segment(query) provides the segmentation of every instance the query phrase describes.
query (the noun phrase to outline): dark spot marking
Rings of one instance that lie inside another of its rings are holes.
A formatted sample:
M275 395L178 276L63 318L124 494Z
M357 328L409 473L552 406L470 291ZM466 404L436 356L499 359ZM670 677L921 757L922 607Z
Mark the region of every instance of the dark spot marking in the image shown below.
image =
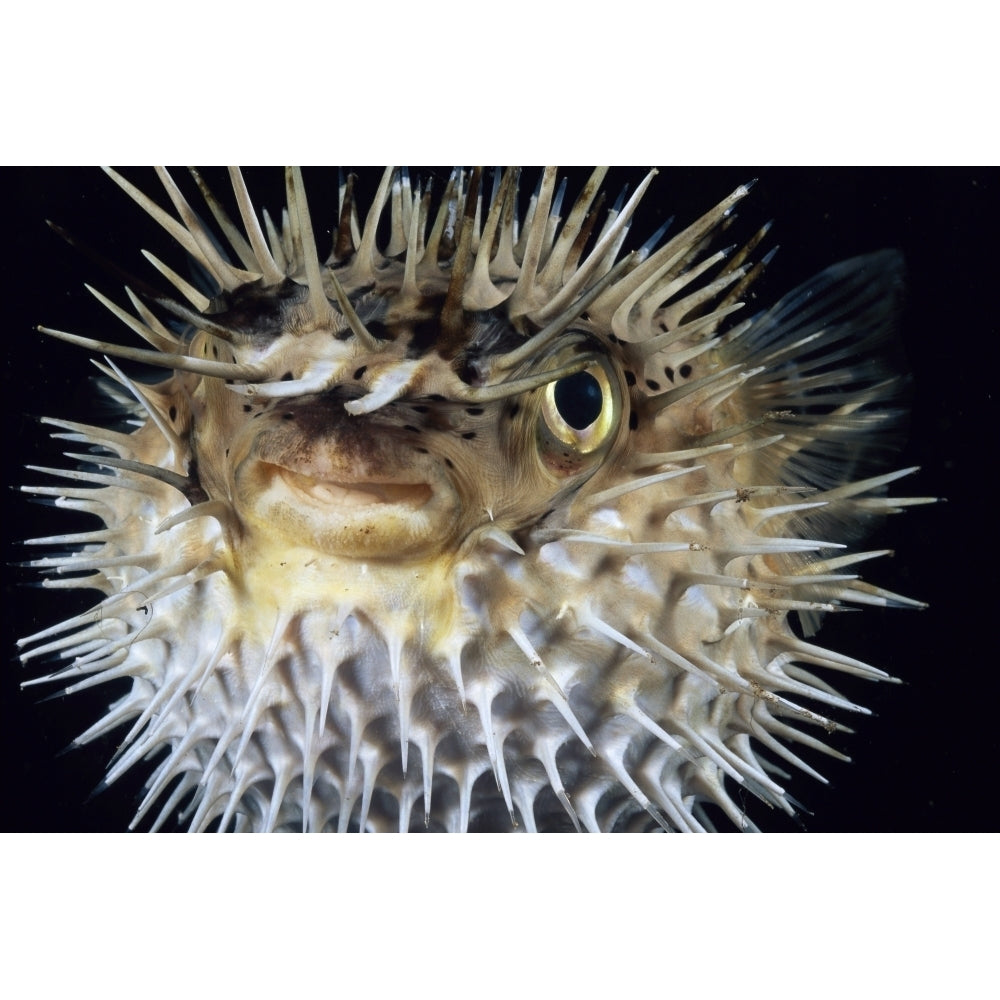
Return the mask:
M412 407L413 411L423 414L429 412L429 407L425 405L413 405Z
M632 431L636 430L638 426L638 416L636 412L632 411L629 416L629 426Z
M674 378L674 373L673 369L669 366L664 366L664 373L668 380L673 384Z
M407 356L411 358L420 357L439 345L442 338L442 330L438 313L439 305L431 306L432 316L423 318L416 318L410 321L408 325L410 338L407 347Z
M468 415L476 416L481 415L485 412L483 407L467 407L465 411Z
M169 409L169 418L171 422L175 421L177 416L177 409L175 405L172 405Z
M654 380L648 379L647 378L646 383L647 387L654 392L657 391L661 388L660 383Z
M218 360L219 355L217 346L213 345L212 350L213 357Z
M463 439L469 440L474 439L477 435L475 431L470 431L462 434Z
M361 366L354 372L353 377L354 380L360 380L363 376L367 370L367 366Z
M454 470L454 466L452 462L449 458L445 457L444 461L447 467Z
M249 404L243 404L242 409L244 413L246 413L251 412L252 408L253 407Z
M691 375L692 371L692 367L688 364L684 364L679 368L678 372L681 377L686 379Z
M629 387L635 386L637 381L635 374L629 370L624 371L626 382Z
M414 449L417 453L424 454L429 454L428 449L427 449L423 447L417 447Z
M376 340L380 340L384 341L394 339L390 334L389 329L386 324L378 320L369 320L364 324L368 330Z
M280 381L290 381L293 379L293 375L291 371L286 371L281 377Z
M508 411L507 416L512 419L516 416L520 409L519 404L515 403L511 405Z
M412 433L421 434L420 429L412 425L404 425L404 429Z
M287 413L282 414L282 419L287 420L291 420L295 419L295 414L290 412L285 412Z

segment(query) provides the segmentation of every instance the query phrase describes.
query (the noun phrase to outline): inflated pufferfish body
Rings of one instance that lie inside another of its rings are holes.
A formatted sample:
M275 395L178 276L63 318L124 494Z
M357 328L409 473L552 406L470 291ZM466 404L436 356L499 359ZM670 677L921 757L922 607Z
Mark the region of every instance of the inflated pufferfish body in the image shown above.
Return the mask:
M97 587L106 596L91 610L22 640L24 660L49 653L64 663L46 678L74 690L125 677L132 687L78 742L124 727L107 784L147 758L154 767L135 820L157 828L178 814L193 829L713 828L713 806L745 829L750 796L793 813L781 762L820 776L791 749L796 743L839 757L823 738L840 728L829 709L860 711L814 670L885 679L884 672L800 638L787 619L796 611L809 637L824 613L851 604L918 605L859 580L854 567L877 553L848 551L871 518L927 498L888 499L885 487L905 472L875 474L900 383L879 359L901 292L901 261L889 251L835 265L764 313L744 320L739 296L761 267L749 261L762 232L737 252L710 249L745 187L672 238L659 231L636 252L622 252L629 223L654 174L626 201L602 211L597 169L564 215L556 170L547 168L522 217L513 168L492 177L455 171L439 201L405 172L386 171L371 208L359 214L350 177L342 186L332 253L320 260L300 172L286 172L288 206L280 229L256 214L239 171L231 172L240 224L196 178L228 248L201 221L167 172L160 175L176 214L166 212L116 173L110 175L174 237L210 281L210 296L159 263L186 303L128 289L135 314L94 293L150 347L132 347L41 329L101 353L173 370L166 382L139 384L108 359L98 365L127 394L138 425L131 433L54 420L63 437L91 446L81 470L58 471L72 486L25 488L100 518L99 529L32 541L77 550L33 561L55 586ZM148 301L185 323L180 332L157 317Z

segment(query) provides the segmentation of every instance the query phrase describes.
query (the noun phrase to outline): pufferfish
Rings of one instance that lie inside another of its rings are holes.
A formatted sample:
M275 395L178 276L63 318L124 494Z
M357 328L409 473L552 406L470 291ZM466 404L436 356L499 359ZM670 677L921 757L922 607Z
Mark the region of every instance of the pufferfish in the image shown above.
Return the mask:
M567 179L547 167L529 199L519 196L520 171L454 170L442 190L406 170L387 169L370 205L359 204L353 176L341 177L331 249L320 247L300 170L285 171L286 205L277 219L255 209L242 173L232 169L229 207L192 171L203 205L197 212L169 172L158 170L170 210L109 169L109 176L175 240L187 259L187 277L146 253L175 294L128 278L129 308L89 289L146 347L38 327L41 332L91 350L127 420L113 428L48 418L73 448L74 469L31 468L66 482L22 489L97 519L90 529L29 540L58 551L31 561L49 587L97 589L102 598L88 610L21 640L21 660L54 659L56 669L27 683L59 683L67 694L116 681L125 691L73 745L117 734L105 787L139 766L148 775L132 828L210 830L673 830L754 829L753 802L795 814L790 768L825 781L798 749L848 759L827 740L847 728L834 714L866 711L831 686L834 674L890 680L882 670L814 642L824 615L858 605L920 607L920 603L860 580L858 565L884 552L852 548L876 518L932 498L887 496L888 486L913 469L882 472L888 432L899 420L901 379L885 359L903 291L901 256L885 250L832 266L770 308L746 318L743 296L772 255L753 261L767 226L745 243L717 249L747 185L672 235L666 224L628 252L627 235L656 172L607 208L599 167L567 202ZM166 380L139 381L112 359L167 369Z

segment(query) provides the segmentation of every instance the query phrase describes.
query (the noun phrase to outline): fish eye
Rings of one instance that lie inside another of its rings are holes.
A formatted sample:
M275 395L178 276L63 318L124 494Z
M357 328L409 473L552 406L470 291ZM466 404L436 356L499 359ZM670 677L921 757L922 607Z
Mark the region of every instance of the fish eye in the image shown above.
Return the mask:
M621 409L620 396L604 364L596 362L581 371L549 383L544 389L541 410L540 433L543 452L557 453L564 459L589 455L595 452L608 442L619 422Z
M552 399L559 416L572 428L579 431L589 427L600 415L604 404L602 386L590 371L581 371L553 383Z

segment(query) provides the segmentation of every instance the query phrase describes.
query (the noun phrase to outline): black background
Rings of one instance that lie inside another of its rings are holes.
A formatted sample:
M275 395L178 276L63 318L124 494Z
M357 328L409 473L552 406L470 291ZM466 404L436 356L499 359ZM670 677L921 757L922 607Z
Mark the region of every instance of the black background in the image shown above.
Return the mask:
M838 259L887 246L901 249L907 262L909 295L900 331L914 382L910 439L897 466L921 465L921 472L897 485L896 493L945 496L948 502L890 518L868 547L890 547L897 555L865 565L866 579L930 603L924 612L868 610L826 622L822 642L875 664L904 680L903 686L837 682L845 693L873 709L876 717L850 720L857 732L836 739L854 763L819 760L829 787L797 774L790 790L810 811L796 823L755 804L750 813L764 829L828 831L956 831L996 829L991 797L996 784L998 659L990 634L995 601L991 575L994 540L992 492L998 453L993 383L997 375L995 306L998 172L994 169L672 168L661 170L636 219L629 246L648 236L665 216L676 213L678 226L691 220L743 181L760 179L741 209L741 225L775 219L768 244L782 247L756 292L760 304L770 304L800 281ZM155 225L98 170L4 169L3 188L8 205L3 282L7 309L3 378L8 486L43 480L23 464L58 464L59 449L32 417L46 415L100 422L85 353L38 335L35 323L131 344L133 338L84 291L85 280L122 302L121 284L49 231L43 220L51 217L121 266L162 287L163 282L137 253L144 246L179 267L178 255ZM18 663L13 641L81 608L80 595L46 592L23 586L32 573L13 566L4 572L5 633L0 708L4 793L0 830L122 830L128 824L142 775L87 802L113 750L113 741L58 757L59 752L102 711L107 695L96 692L43 702L44 688L18 689L27 674ZM9 564L35 556L15 543L19 538L70 530L70 516L26 502L23 494L8 491L3 522ZM335 194L335 174L305 172L315 218L333 219L327 206ZM280 174L249 174L256 204L276 207L283 203ZM642 178L641 170L615 169L605 186L611 191ZM162 204L167 200L150 173L129 173ZM363 172L365 190L373 190L379 174Z

